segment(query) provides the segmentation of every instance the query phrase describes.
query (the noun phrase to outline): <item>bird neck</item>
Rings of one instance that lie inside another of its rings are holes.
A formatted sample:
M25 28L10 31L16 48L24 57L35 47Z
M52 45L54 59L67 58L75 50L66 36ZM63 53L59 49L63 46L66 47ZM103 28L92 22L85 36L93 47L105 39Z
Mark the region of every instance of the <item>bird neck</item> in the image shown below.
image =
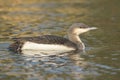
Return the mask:
M81 40L79 36L80 35L72 34L68 34L68 36L69 40L76 44L78 49L81 50L83 50L85 48L84 44Z

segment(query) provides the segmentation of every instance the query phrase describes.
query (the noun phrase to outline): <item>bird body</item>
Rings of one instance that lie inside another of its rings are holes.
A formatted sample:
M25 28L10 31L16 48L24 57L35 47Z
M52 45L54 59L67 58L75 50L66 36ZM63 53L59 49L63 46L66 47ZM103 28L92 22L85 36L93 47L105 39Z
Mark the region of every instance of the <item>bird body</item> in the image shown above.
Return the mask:
M30 50L38 51L43 51L43 52L47 51L49 55L49 51L63 52L61 53L72 51L80 50L84 50L85 46L84 45L79 37L79 35L90 30L96 29L95 27L89 28L90 27L82 23L75 23L77 24L73 24L68 30L68 39L61 37L53 35L46 35L34 37L25 37L17 38L13 38L14 42L14 43L11 44L9 48L10 50L15 52L18 53L23 53L26 49L27 51Z

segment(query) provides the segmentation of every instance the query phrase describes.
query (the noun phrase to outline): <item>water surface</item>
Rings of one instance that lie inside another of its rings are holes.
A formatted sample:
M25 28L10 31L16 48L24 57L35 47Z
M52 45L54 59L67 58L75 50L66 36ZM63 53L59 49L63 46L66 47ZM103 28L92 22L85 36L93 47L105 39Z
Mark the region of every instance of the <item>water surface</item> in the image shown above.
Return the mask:
M118 0L112 0L114 1L106 0L76 0L72 1L66 0L62 1L51 0L53 1L47 0L17 0L13 1L7 0L0 0L0 79L3 80L119 80L120 76L119 77L120 71L120 63L119 65L120 59L120 23L120 11L119 9L120 5L120 1ZM82 22L87 24L90 26L95 26L99 29L81 35L81 39L82 39L86 46L86 51L84 55L80 53L70 55L52 56L51 57L29 56L24 55L14 54L7 49L9 45L12 41L9 39L13 37L36 36L37 36L45 34L52 34L61 36L66 37L66 31L71 24L75 23L78 22Z

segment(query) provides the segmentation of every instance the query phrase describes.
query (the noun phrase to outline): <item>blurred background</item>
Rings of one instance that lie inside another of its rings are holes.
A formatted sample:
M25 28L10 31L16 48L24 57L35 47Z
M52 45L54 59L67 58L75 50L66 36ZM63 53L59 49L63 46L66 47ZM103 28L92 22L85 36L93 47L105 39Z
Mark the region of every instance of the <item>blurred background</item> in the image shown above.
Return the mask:
M0 80L119 80L120 76L120 41L120 2L119 0L115 0L109 1L111 0L0 0ZM30 36L30 37L43 35L48 34L56 35L61 36L66 36L66 32L70 25L77 22L81 22L89 25L90 26L94 26L98 28L97 30L86 33L82 35L81 36L82 39L86 46L86 56L81 56L78 54L74 55L67 57L69 56L47 58L48 57L42 58L34 58L28 57L21 55L12 55L10 54L11 52L7 50L7 48L11 42L10 38L15 37L21 37Z

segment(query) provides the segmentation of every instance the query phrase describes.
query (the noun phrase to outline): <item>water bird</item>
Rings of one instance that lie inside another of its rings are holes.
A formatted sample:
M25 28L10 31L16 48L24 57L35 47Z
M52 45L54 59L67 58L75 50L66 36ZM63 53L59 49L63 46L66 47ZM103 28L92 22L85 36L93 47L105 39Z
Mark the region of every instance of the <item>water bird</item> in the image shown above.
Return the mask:
M42 51L43 53L48 52L47 54L51 54L50 51L55 51L53 52L59 53L59 52L61 53L73 51L81 51L85 49L85 45L84 44L81 40L79 36L80 35L83 33L87 32L91 30L98 29L95 27L90 27L87 25L83 23L76 23L72 24L69 28L67 32L68 38L69 39L58 36L52 35L45 35L34 37L27 37L13 38L14 42L9 46L9 50L10 50L16 53L23 53L24 55L24 51L30 51L28 50L38 51Z

